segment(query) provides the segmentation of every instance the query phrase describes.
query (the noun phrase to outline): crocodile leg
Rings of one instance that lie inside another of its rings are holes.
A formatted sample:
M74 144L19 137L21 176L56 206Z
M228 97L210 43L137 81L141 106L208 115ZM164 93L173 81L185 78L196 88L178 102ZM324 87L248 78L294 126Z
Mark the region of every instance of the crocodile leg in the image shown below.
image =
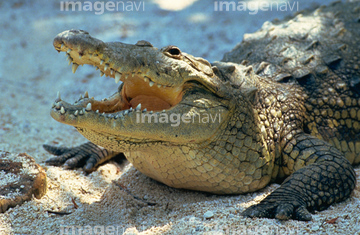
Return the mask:
M356 184L355 173L350 163L341 152L324 141L303 133L299 133L285 145L283 157L287 162L287 166L290 171L294 171L282 184L282 185L263 200L259 204L251 206L242 213L243 216L252 217L258 217L275 218L283 220L292 219L302 220L306 221L311 220L311 212L325 209L330 205L335 202L341 201L349 197Z
M49 159L45 161L46 164L58 166L63 165L66 169L71 169L82 166L85 171L89 173L94 170L97 166L106 161L118 155L123 155L120 157L125 158L125 156L121 153L115 152L101 147L90 142L88 142L73 148L59 147L48 145L43 145L44 149L50 153L57 156Z

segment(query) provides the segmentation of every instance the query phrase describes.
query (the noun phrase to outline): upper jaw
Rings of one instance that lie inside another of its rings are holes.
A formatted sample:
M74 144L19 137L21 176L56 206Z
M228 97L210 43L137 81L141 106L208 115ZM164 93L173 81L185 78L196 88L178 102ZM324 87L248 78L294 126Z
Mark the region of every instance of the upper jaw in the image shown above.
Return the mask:
M95 66L97 70L100 69L100 75L114 78L117 84L120 80L124 81L135 76L141 76L151 87L166 88L181 86L184 82L182 78L169 73L173 72L171 61L156 48L149 43L144 41L140 41L135 45L118 42L106 43L90 36L87 32L80 30L68 30L57 35L54 40L53 45L58 52L62 51L66 53L67 58L72 66L72 71L75 73L79 65L87 64Z
M221 81L214 75L212 67L210 63L204 59L192 56L182 52L177 48L173 46L164 47L160 50L154 47L148 42L144 41L140 41L134 45L119 42L107 43L92 37L87 32L80 30L69 30L61 33L56 36L53 43L56 50L65 52L70 64L72 64L72 71L75 72L79 65L87 64L92 65L99 69L101 76L105 75L109 77L114 78L115 82L130 80L135 77L141 77L150 87L165 88L178 88L184 85L186 82L194 80L201 83L211 91L221 96L227 96L226 92L223 92ZM179 55L170 55L174 50L178 50Z

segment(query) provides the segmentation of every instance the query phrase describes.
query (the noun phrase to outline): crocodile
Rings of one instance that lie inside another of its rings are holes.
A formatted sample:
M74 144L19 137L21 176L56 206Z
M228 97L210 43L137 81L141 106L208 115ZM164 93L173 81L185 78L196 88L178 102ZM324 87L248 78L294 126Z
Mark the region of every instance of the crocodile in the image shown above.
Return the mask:
M242 216L274 218L282 220L291 219L309 221L313 212L326 209L329 205L349 198L356 185L356 179L353 165L360 163L360 31L360 2L338 3L299 13L289 20L265 22L261 29L251 34L245 34L243 41L225 55L221 61L211 63L202 58L193 56L172 45L159 49L146 41L138 41L135 45L116 42L105 43L82 30L70 30L62 32L55 37L53 44L57 52L65 52L74 73L79 65L88 64L100 69L100 75L112 78L118 83L122 81L114 94L100 102L89 97L88 91L72 104L62 100L59 92L51 110L51 116L57 121L73 126L91 142L72 148L44 145L45 149L56 156L47 160L50 165L63 165L68 168L82 167L89 173L99 164L117 155L125 157L142 173L171 187L202 191L217 194L242 194L257 191L272 182L283 182L280 186L259 203L249 207L242 212Z

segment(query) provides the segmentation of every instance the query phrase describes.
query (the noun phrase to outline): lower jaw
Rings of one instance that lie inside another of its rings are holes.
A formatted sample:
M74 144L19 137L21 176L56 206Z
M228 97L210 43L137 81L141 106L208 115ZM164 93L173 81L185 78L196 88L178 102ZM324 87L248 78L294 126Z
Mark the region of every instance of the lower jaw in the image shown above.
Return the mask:
M76 126L79 120L86 121L85 116L88 116L89 114L96 115L91 117L93 118L96 116L100 117L104 117L116 119L119 118L124 117L130 113L136 112L147 113L153 113L153 110L148 111L147 108L142 108L142 105L140 104L133 108L131 103L122 104L116 103L112 101L102 101L106 103L106 112L104 108L104 103L100 105L100 101L92 100L94 99L84 98L80 103L76 104L71 104L61 100L53 104L51 112L51 116L56 120L63 123ZM165 109L161 111L165 112Z
M89 123L95 119L100 117L104 117L114 119L124 118L130 114L135 113L140 113L149 114L170 111L171 105L159 98L145 95L140 95L128 101L125 97L127 97L118 92L106 99L99 101L89 97L86 91L84 98L82 97L73 104L71 104L61 100L60 96L56 99L52 106L51 115L54 119L65 124L76 126L85 126L90 127Z
M119 145L122 145L122 151L138 151L142 149L141 144L162 141L154 136L154 132L149 123L142 123L141 121L142 115L150 114L159 115L166 111L164 110L160 112L148 111L145 109L141 110L138 105L135 109L132 108L111 113L100 113L100 111L93 111L84 106L87 101L92 100L87 98L83 100L80 104L73 105L63 101L55 102L51 110L50 115L58 122L76 127L81 134L94 143L107 148L111 149L115 151L119 151ZM134 143L138 143L138 147L134 148ZM164 126L160 129L164 130Z
M206 107L198 107L187 104L192 102L193 97L184 97L185 100L168 110L159 111L150 111L137 107L110 113L102 113L94 111L88 108L91 99L85 98L76 104L73 105L61 100L57 100L54 104L51 110L51 116L56 120L62 123L76 127L86 138L98 145L118 151L140 151L142 147L141 143L149 145L149 143L166 142L174 145L188 143L194 144L209 140L217 131L221 125L220 118L227 109L219 105L214 112L216 112L216 121L210 122L204 122L199 119L194 119L198 113L200 114ZM183 119L183 115L189 115L195 116L190 119L196 121L189 122L188 118ZM125 148L126 144L131 147ZM136 144L136 150L133 148ZM201 134L197 130L201 130Z
M85 92L84 97L80 94L80 99L71 104L61 100L59 92L57 98L53 104L52 108L55 113L58 111L60 115L66 116L69 115L78 116L88 112L93 112L103 115L101 116L115 117L123 115L133 111L148 112L156 112L160 111L169 110L172 106L170 103L162 99L151 94L137 94L133 92L130 92L130 95L134 95L134 98L129 98L126 93L126 89L123 85L119 92L117 92L108 98L98 101L93 98L89 98L88 92ZM182 95L179 95L175 102L180 102Z

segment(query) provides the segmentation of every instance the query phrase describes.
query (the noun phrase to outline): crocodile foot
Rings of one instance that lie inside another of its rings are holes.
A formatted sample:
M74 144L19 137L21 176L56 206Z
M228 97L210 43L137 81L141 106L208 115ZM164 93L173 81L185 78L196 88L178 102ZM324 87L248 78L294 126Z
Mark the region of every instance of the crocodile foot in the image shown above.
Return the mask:
M59 147L48 145L43 145L43 148L48 152L56 156L45 161L45 163L49 165L58 166L62 165L67 169L71 169L79 167L83 167L84 171L89 173L95 170L97 166L114 157L121 154L124 159L126 157L121 153L114 152L103 148L94 144L90 142L88 142L75 147L70 148L64 147Z
M312 218L311 213L307 210L305 205L302 205L296 201L290 201L281 199L276 201L273 200L263 201L246 209L241 215L246 217L250 217L252 218L256 217L269 218L274 218L282 220L294 219L304 221L310 221Z

